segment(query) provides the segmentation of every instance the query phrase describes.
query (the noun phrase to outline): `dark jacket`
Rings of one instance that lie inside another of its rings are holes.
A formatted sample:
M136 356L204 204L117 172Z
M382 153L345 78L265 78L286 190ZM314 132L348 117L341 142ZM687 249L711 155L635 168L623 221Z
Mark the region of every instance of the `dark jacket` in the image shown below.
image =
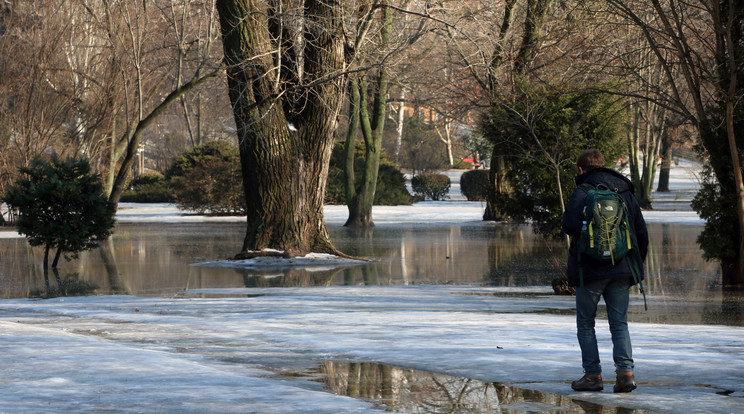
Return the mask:
M578 187L572 194L563 216L562 227L564 232L569 235L571 240L569 249L568 264L568 279L571 286L579 286L579 270L577 260L577 243L581 230L584 218L583 211L587 194L580 186L584 184L596 185L603 184L621 195L627 204L631 230L631 237L635 238L638 248L631 251L640 271L641 278L643 278L644 270L643 262L646 257L648 245L648 234L645 222L639 205L634 195L634 187L630 180L616 171L608 168L595 168L575 177L574 181ZM585 283L604 278L632 277L627 257L614 264L596 261L582 256L583 278Z

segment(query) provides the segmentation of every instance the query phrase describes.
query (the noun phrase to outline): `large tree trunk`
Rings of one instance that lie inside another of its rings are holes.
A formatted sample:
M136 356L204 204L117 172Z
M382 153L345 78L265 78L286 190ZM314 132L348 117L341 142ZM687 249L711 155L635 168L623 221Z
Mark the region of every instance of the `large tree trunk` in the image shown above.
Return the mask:
M305 1L303 25L308 32L301 47L302 60L291 54L298 52L299 47L280 49L285 44L273 45L270 25L277 25L281 16L273 15L265 2L256 0L218 0L216 4L220 15L225 60L228 65L228 86L237 128L247 210L247 229L240 257L250 256L268 249L284 251L286 255L295 256L313 252L337 252L329 238L323 215L323 207L328 169L343 92L345 64L341 13L342 3L338 1ZM284 64L302 61L302 72L286 73ZM277 63L274 58L284 59L286 54L288 62Z

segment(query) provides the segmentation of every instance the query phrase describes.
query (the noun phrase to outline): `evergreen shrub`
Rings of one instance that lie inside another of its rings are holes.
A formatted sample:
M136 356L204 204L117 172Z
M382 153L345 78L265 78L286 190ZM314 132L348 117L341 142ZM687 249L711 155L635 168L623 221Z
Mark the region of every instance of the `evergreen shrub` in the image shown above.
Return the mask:
M577 173L575 164L577 157L587 148L598 148L607 160L616 160L628 146L623 140L625 116L623 102L613 94L582 91L577 84L575 88L548 90L525 84L520 93L502 104L492 106L489 116L482 118L480 124L483 135L490 139L495 149L491 163L491 168L501 168L501 190L493 192L490 209L499 211L503 217L515 222L531 222L535 230L542 234L561 237L562 205L566 204L575 187L573 178ZM530 114L534 122L524 123L524 114ZM560 179L561 193L556 181Z
M489 170L485 169L479 169L477 170L470 170L463 173L460 179L461 191L468 201L484 201L487 199L488 191Z
M416 175L412 178L411 183L414 193L430 199L434 201L442 200L447 197L451 183L449 177L443 174L433 173L424 173Z
M156 172L152 172L143 174L133 179L130 185L130 189L122 193L121 202L157 203L170 203L175 201L174 194L174 190L169 181L165 179L164 175Z
M13 209L18 211L17 221L18 233L26 235L30 246L45 246L44 267L46 272L48 261L48 254L52 248L57 249L52 267L55 268L62 252L69 258L76 258L78 253L97 246L97 241L108 237L114 225L115 205L109 201L104 191L99 174L93 172L87 159L82 157L71 157L61 160L55 152L48 157L38 156L31 160L28 166L21 168L21 175L3 196L3 200Z
M236 145L220 141L213 141L193 148L177 158L172 166L166 174L174 190L175 201L181 209L193 211L200 214L216 214L220 215L239 214L244 214L246 209L242 180L239 151Z

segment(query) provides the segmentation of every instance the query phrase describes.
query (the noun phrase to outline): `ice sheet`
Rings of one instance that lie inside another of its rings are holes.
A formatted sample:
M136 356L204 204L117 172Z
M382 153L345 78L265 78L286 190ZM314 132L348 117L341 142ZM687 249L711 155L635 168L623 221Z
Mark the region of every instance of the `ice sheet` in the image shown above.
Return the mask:
M503 289L460 286L392 286L366 287L227 289L191 291L188 298L150 298L115 296L3 301L0 316L0 366L5 367L1 385L0 406L19 411L80 411L104 409L138 412L356 412L374 408L364 403L322 392L302 380L280 380L261 368L326 360L370 361L487 381L505 382L522 387L575 397L609 406L673 412L744 412L744 337L740 328L718 326L631 324L639 388L630 395L613 395L607 387L604 393L573 393L568 382L582 375L573 317L538 313L545 308L571 310L573 298L536 294L534 288L521 297L494 295ZM598 335L606 380L612 380L610 340L606 322L598 322ZM233 297L209 298L200 295L225 295Z

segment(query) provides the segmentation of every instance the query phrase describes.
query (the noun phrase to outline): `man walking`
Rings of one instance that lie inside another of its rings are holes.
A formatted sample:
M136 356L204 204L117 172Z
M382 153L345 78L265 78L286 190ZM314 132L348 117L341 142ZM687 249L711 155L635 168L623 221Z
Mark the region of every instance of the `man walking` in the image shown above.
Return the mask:
M572 388L577 391L603 391L599 352L594 328L598 302L603 296L606 306L613 346L613 356L617 377L613 392L631 392L637 387L633 372L634 364L627 320L630 287L636 283L633 277L634 264L639 282L643 277L643 262L646 256L648 243L648 234L641 210L634 195L634 188L630 180L616 171L605 167L605 161L601 152L595 149L585 150L578 158L577 163L579 175L574 178L577 188L572 194L563 217L562 230L571 237L568 260L568 277L570 286L579 286L576 291L577 337L581 350L584 375L581 379L572 382ZM593 188L599 185L604 186L620 195L627 206L631 239L635 241L635 245L624 258L610 261L602 261L583 256L579 264L577 241L586 222L584 208L589 188Z

